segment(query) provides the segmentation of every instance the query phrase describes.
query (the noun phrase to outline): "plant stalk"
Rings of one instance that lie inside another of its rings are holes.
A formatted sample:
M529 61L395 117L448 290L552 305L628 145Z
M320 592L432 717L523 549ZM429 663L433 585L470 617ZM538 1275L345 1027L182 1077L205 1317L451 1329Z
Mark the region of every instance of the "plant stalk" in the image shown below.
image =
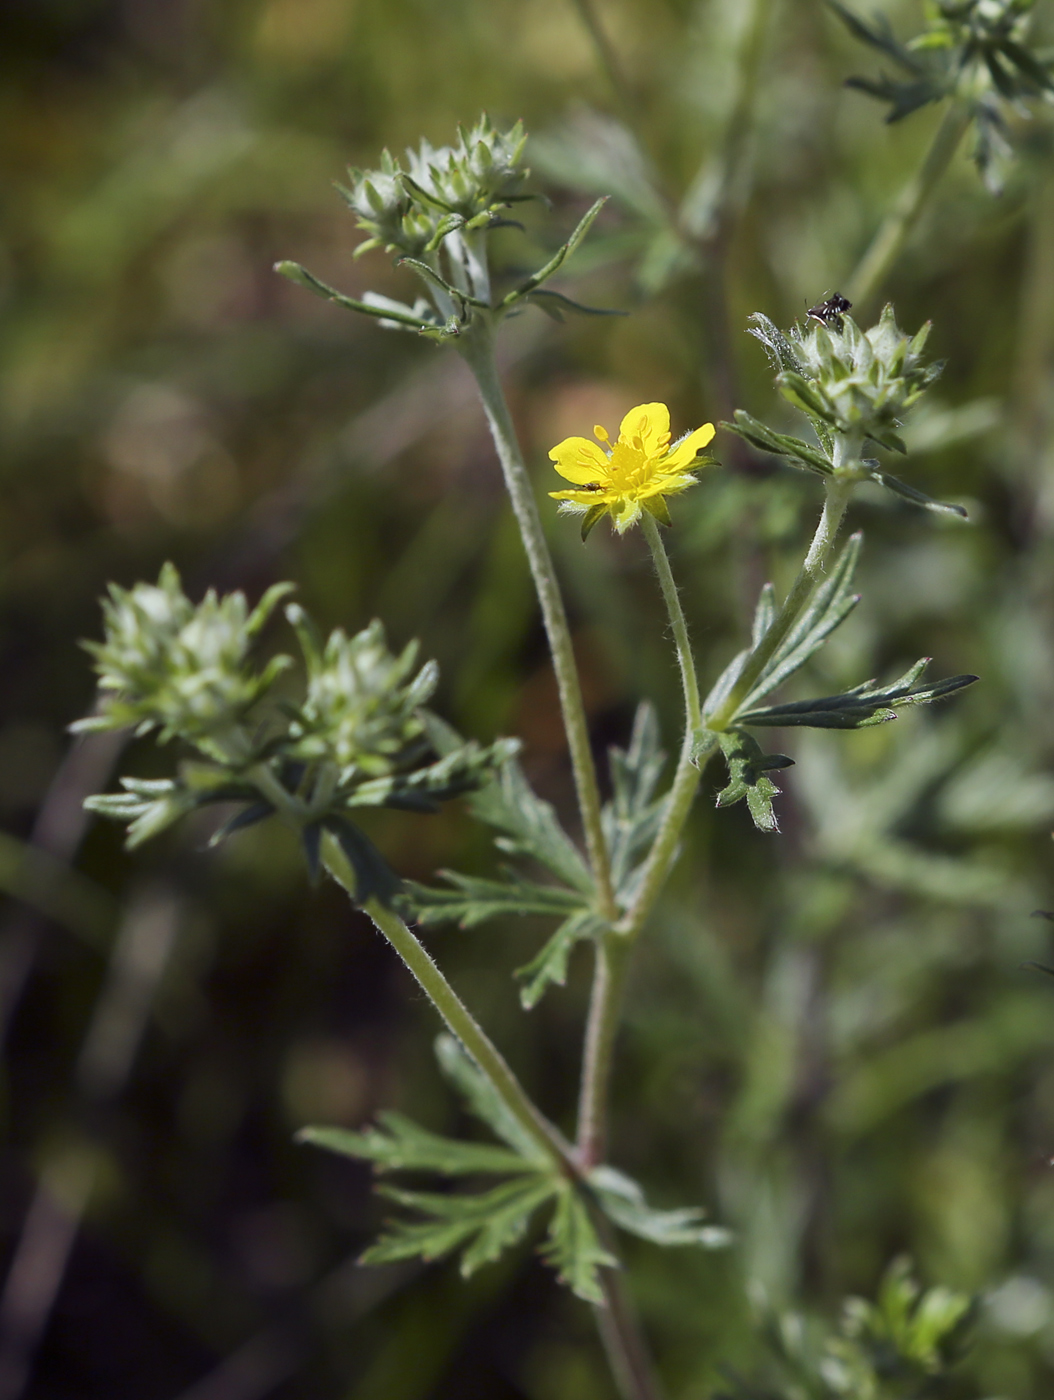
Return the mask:
M620 1019L632 945L613 930L608 930L597 944L592 989L584 1045L579 1099L576 1155L582 1170L586 1171L603 1162L607 1152L608 1095L616 1036Z
M622 1400L661 1400L661 1393L650 1354L640 1329L638 1320L622 1272L612 1269L601 1269L601 1280L604 1293L604 1303L595 1307L595 1316L603 1345Z
M970 123L970 114L964 104L952 100L946 110L929 148L918 170L904 187L845 286L845 296L857 306L867 303L877 291L900 254L936 186L942 178L961 143Z
M666 551L654 518L645 512L641 524L652 555L673 634L681 678L685 711L685 731L678 771L671 790L670 804L649 859L648 870L629 925L623 923L608 932L597 946L596 963L585 1041L578 1115L577 1153L584 1170L604 1160L606 1150L608 1098L614 1047L633 944L666 878L701 775L693 762L693 744L702 724L699 688L685 618Z
M552 557L545 539L533 492L496 368L491 328L479 316L459 342L459 349L474 374L522 538L542 612L557 683L588 854L597 888L598 906L602 916L612 921L618 916L611 883L609 856L602 828L600 795L571 635Z
M510 1112L547 1157L568 1173L577 1174L570 1146L534 1105L501 1054L457 995L431 957L400 917L374 897L361 906L378 929L389 942L445 1022ZM327 834L324 841L323 858L327 870L354 900L356 896L356 881L346 857L333 837Z

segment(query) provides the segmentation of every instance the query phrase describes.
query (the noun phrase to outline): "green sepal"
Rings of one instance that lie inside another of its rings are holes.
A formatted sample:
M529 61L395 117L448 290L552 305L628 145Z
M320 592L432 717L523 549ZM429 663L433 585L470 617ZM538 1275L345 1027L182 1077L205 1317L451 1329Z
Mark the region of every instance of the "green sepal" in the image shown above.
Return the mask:
M176 781L171 779L143 780L122 777L120 781L125 792L93 795L85 799L83 805L86 810L127 824L126 849L133 850L194 810L199 804L197 797Z
M804 413L812 420L822 422L833 428L837 422L837 417L816 386L797 371L787 370L778 375L775 382L779 391L786 401Z
M525 1010L533 1009L550 985L565 985L570 955L577 943L594 939L602 933L606 926L605 922L589 910L580 910L563 922L535 957L515 971L515 976L525 982L520 992L521 1004Z
M452 205L425 189L406 172L400 171L398 177L399 182L414 196L424 204L446 214L452 214L456 212Z
M388 1111L377 1114L377 1126L357 1132L341 1128L312 1126L300 1129L295 1140L347 1156L372 1162L378 1172L404 1170L438 1172L448 1176L486 1174L505 1175L536 1171L536 1165L512 1150L487 1144L464 1142L431 1133L396 1111Z
M297 263L284 259L274 265L274 270L291 281L323 298L343 307L375 318L398 322L423 332L437 330L435 325L414 314L407 308L401 311L395 307L377 307L343 294L322 281Z
M448 235L465 227L471 228L474 221L467 225L463 216L456 213L450 213L440 220L432 237L424 248L424 252L433 252L437 250Z
M671 527L673 522L665 498L660 494L642 499L641 504L645 510L663 526Z
M718 740L728 766L729 783L719 794L716 800L717 807L727 807L745 798L752 818L758 829L767 832L775 832L779 830L772 804L773 799L781 790L765 775L769 771L793 766L793 760L784 755L764 754L752 736L738 729L730 729L718 733Z
M581 532L581 538L584 543L593 529L608 512L606 505L596 505L589 508L582 517Z
M872 680L839 695L794 702L742 713L737 716L737 723L755 726L800 726L837 729L858 729L888 722L896 718L898 708L931 702L949 695L975 682L979 677L971 675L958 675L923 686L914 685L928 664L929 658L922 658L899 679L885 686L877 686Z

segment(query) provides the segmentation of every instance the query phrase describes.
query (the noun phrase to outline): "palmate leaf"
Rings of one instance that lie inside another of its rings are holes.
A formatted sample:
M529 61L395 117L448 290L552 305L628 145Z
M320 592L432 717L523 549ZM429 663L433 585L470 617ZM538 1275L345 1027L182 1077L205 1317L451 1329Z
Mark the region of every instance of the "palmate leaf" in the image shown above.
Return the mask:
M793 766L793 759L777 754L765 755L752 736L739 729L730 729L719 733L718 739L728 767L730 783L718 794L716 806L726 807L745 799L752 818L760 831L774 832L779 830L772 804L773 798L778 795L780 790L766 772Z
M377 1171L411 1170L440 1172L445 1175L506 1174L533 1173L537 1164L523 1158L518 1152L492 1145L464 1142L430 1133L399 1113L390 1111L377 1114L379 1126L356 1132L340 1128L311 1126L298 1131L296 1140L347 1156L372 1162Z
M550 1159L512 1114L457 1040L451 1035L443 1033L435 1041L435 1053L444 1074L465 1099L471 1112L522 1158L540 1168L550 1166Z
M601 1267L618 1268L618 1260L602 1245L585 1199L567 1182L563 1182L560 1187L546 1242L542 1251L544 1259L555 1269L560 1280L580 1298L594 1304L602 1303L604 1295L599 1273Z
M531 857L554 873L570 887L590 896L594 893L592 877L582 857L559 823L552 805L537 796L529 785L518 762L511 759L503 765L497 778L471 794L468 800L469 809L477 819L506 834L496 842L507 853ZM465 742L455 730L430 712L421 711L421 717L433 748L444 757L463 746Z
M608 1166L593 1169L588 1179L605 1214L622 1229L638 1237L665 1247L690 1246L721 1248L731 1243L732 1233L722 1227L703 1224L706 1212L699 1208L684 1208L666 1211L656 1210L648 1206L642 1189L633 1179Z
M572 888L590 896L593 892L592 877L582 857L561 826L552 805L536 795L524 776L521 766L515 760L505 764L498 779L481 789L469 799L470 811L478 819L506 834L495 843L509 854L531 857L546 867Z
M755 726L805 726L818 728L855 729L876 725L895 719L899 708L934 701L972 684L979 678L972 675L958 675L923 686L915 686L930 658L922 658L899 679L885 686L877 686L874 681L869 681L843 694L789 703L741 713L737 718L737 723Z
M666 762L666 755L661 748L657 714L653 705L645 700L637 709L629 746L626 750L615 747L609 748L609 764L614 797L604 808L602 815L605 835L610 852L612 881L624 904L637 858L648 849L661 821L665 806L665 798L655 799L655 791Z
M437 874L454 888L442 889L407 881L406 888L418 921L426 926L455 920L463 928L470 928L500 915L553 915L564 918L583 909L585 900L577 892L558 887L541 885L521 878L510 870L504 880L492 880L468 876L444 869Z
M574 914L559 927L535 957L516 971L515 975L525 983L520 992L520 1000L525 1010L532 1010L550 985L565 985L570 954L578 942L589 941L602 933L606 926L604 921L590 911L583 910Z
M506 1248L520 1241L527 1232L532 1214L559 1189L557 1177L535 1174L503 1183L484 1193L447 1195L412 1191L386 1186L379 1188L382 1195L427 1217L421 1221L390 1221L386 1233L363 1253L359 1261L365 1264L380 1264L418 1257L430 1262L463 1247L460 1270L467 1277L484 1264L495 1261Z

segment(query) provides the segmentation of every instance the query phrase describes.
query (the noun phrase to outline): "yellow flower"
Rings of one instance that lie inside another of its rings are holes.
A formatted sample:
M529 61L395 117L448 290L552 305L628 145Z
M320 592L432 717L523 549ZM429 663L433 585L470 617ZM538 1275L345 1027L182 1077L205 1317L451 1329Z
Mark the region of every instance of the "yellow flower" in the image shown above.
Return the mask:
M621 422L618 440L612 445L606 429L596 425L593 432L603 447L583 437L568 437L548 453L558 472L578 489L548 493L561 503L561 511L583 515L582 539L604 514L610 514L615 529L621 534L640 519L643 508L665 525L671 522L664 497L684 490L696 481L691 469L716 432L712 423L701 426L670 447L670 415L665 404L649 403L630 410Z

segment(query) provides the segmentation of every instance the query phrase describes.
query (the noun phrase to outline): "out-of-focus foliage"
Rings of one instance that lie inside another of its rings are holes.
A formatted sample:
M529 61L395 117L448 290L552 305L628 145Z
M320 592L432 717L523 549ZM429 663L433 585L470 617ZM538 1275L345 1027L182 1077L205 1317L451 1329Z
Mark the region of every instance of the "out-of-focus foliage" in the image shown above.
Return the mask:
M97 597L177 563L191 598L240 588L252 602L287 577L326 633L383 619L395 654L415 635L442 668L437 707L478 743L516 732L531 785L567 818L573 808L555 696L524 565L467 373L454 356L315 299L270 271L289 256L348 294L415 298L414 277L376 250L355 262L356 223L331 186L422 139L439 146L485 110L532 133L524 157L554 209L527 202L497 235L510 279L543 265L599 195L612 195L558 288L629 317L553 324L531 307L504 330L505 375L542 494L558 484L545 455L554 442L656 399L687 425L745 412L795 432L746 317L787 326L843 282L924 154L942 114L932 103L892 126L845 79L870 69L868 54L827 7L727 0L613 0L593 6L608 43L600 55L571 0L387 0L44 1L5 9L0 257L3 592L0 799L6 827L0 988L8 1051L3 1089L4 1361L42 1396L178 1397L202 1379L262 1395L398 1400L474 1394L608 1400L587 1311L557 1291L531 1237L463 1284L456 1264L353 1266L380 1220L361 1166L293 1142L298 1128L325 1121L361 1135L377 1109L403 1112L444 1138L466 1134L430 1051L435 1027L395 962L335 889L310 890L291 834L263 823L204 854L215 827L200 815L132 858L109 823L79 832L81 796L107 788L118 739L86 735L67 760L65 728L91 705L92 675L75 639L100 633ZM832 694L933 651L933 674L983 677L951 707L847 736L806 734L772 804L783 833L756 833L745 809L699 807L673 887L635 966L619 1064L612 1156L657 1207L698 1200L737 1236L725 1252L629 1250L638 1299L672 1395L708 1397L759 1359L747 1285L762 1284L775 1310L837 1320L844 1296L876 1297L891 1258L909 1253L924 1283L979 1297L971 1347L954 1368L951 1395L1032 1400L1054 1380L1054 994L1023 961L1050 962L1051 857L1054 733L1054 132L1045 101L1000 95L1003 193L988 192L963 148L881 292L902 326L934 322L927 350L947 365L907 432L919 490L969 507L969 525L866 486L851 509L863 601L801 673L801 695ZM669 538L694 640L710 678L727 666L766 578L781 589L820 504L816 480L726 434ZM676 733L678 686L640 541L594 532L586 548L553 508L547 519L569 597L596 746L628 750L637 700L654 693L664 734ZM577 948L526 1017L511 973L537 955L541 928L531 916L430 932L428 942L548 1113L571 1118L587 963ZM396 868L425 884L448 865L498 879L489 843L450 814L367 813L368 835ZM20 1313L29 1263L66 1250L54 1297ZM924 30L916 0L882 0L898 37ZM1054 44L1051 3L1037 0L1029 43L1043 58ZM123 761L146 782L168 771L145 743Z

